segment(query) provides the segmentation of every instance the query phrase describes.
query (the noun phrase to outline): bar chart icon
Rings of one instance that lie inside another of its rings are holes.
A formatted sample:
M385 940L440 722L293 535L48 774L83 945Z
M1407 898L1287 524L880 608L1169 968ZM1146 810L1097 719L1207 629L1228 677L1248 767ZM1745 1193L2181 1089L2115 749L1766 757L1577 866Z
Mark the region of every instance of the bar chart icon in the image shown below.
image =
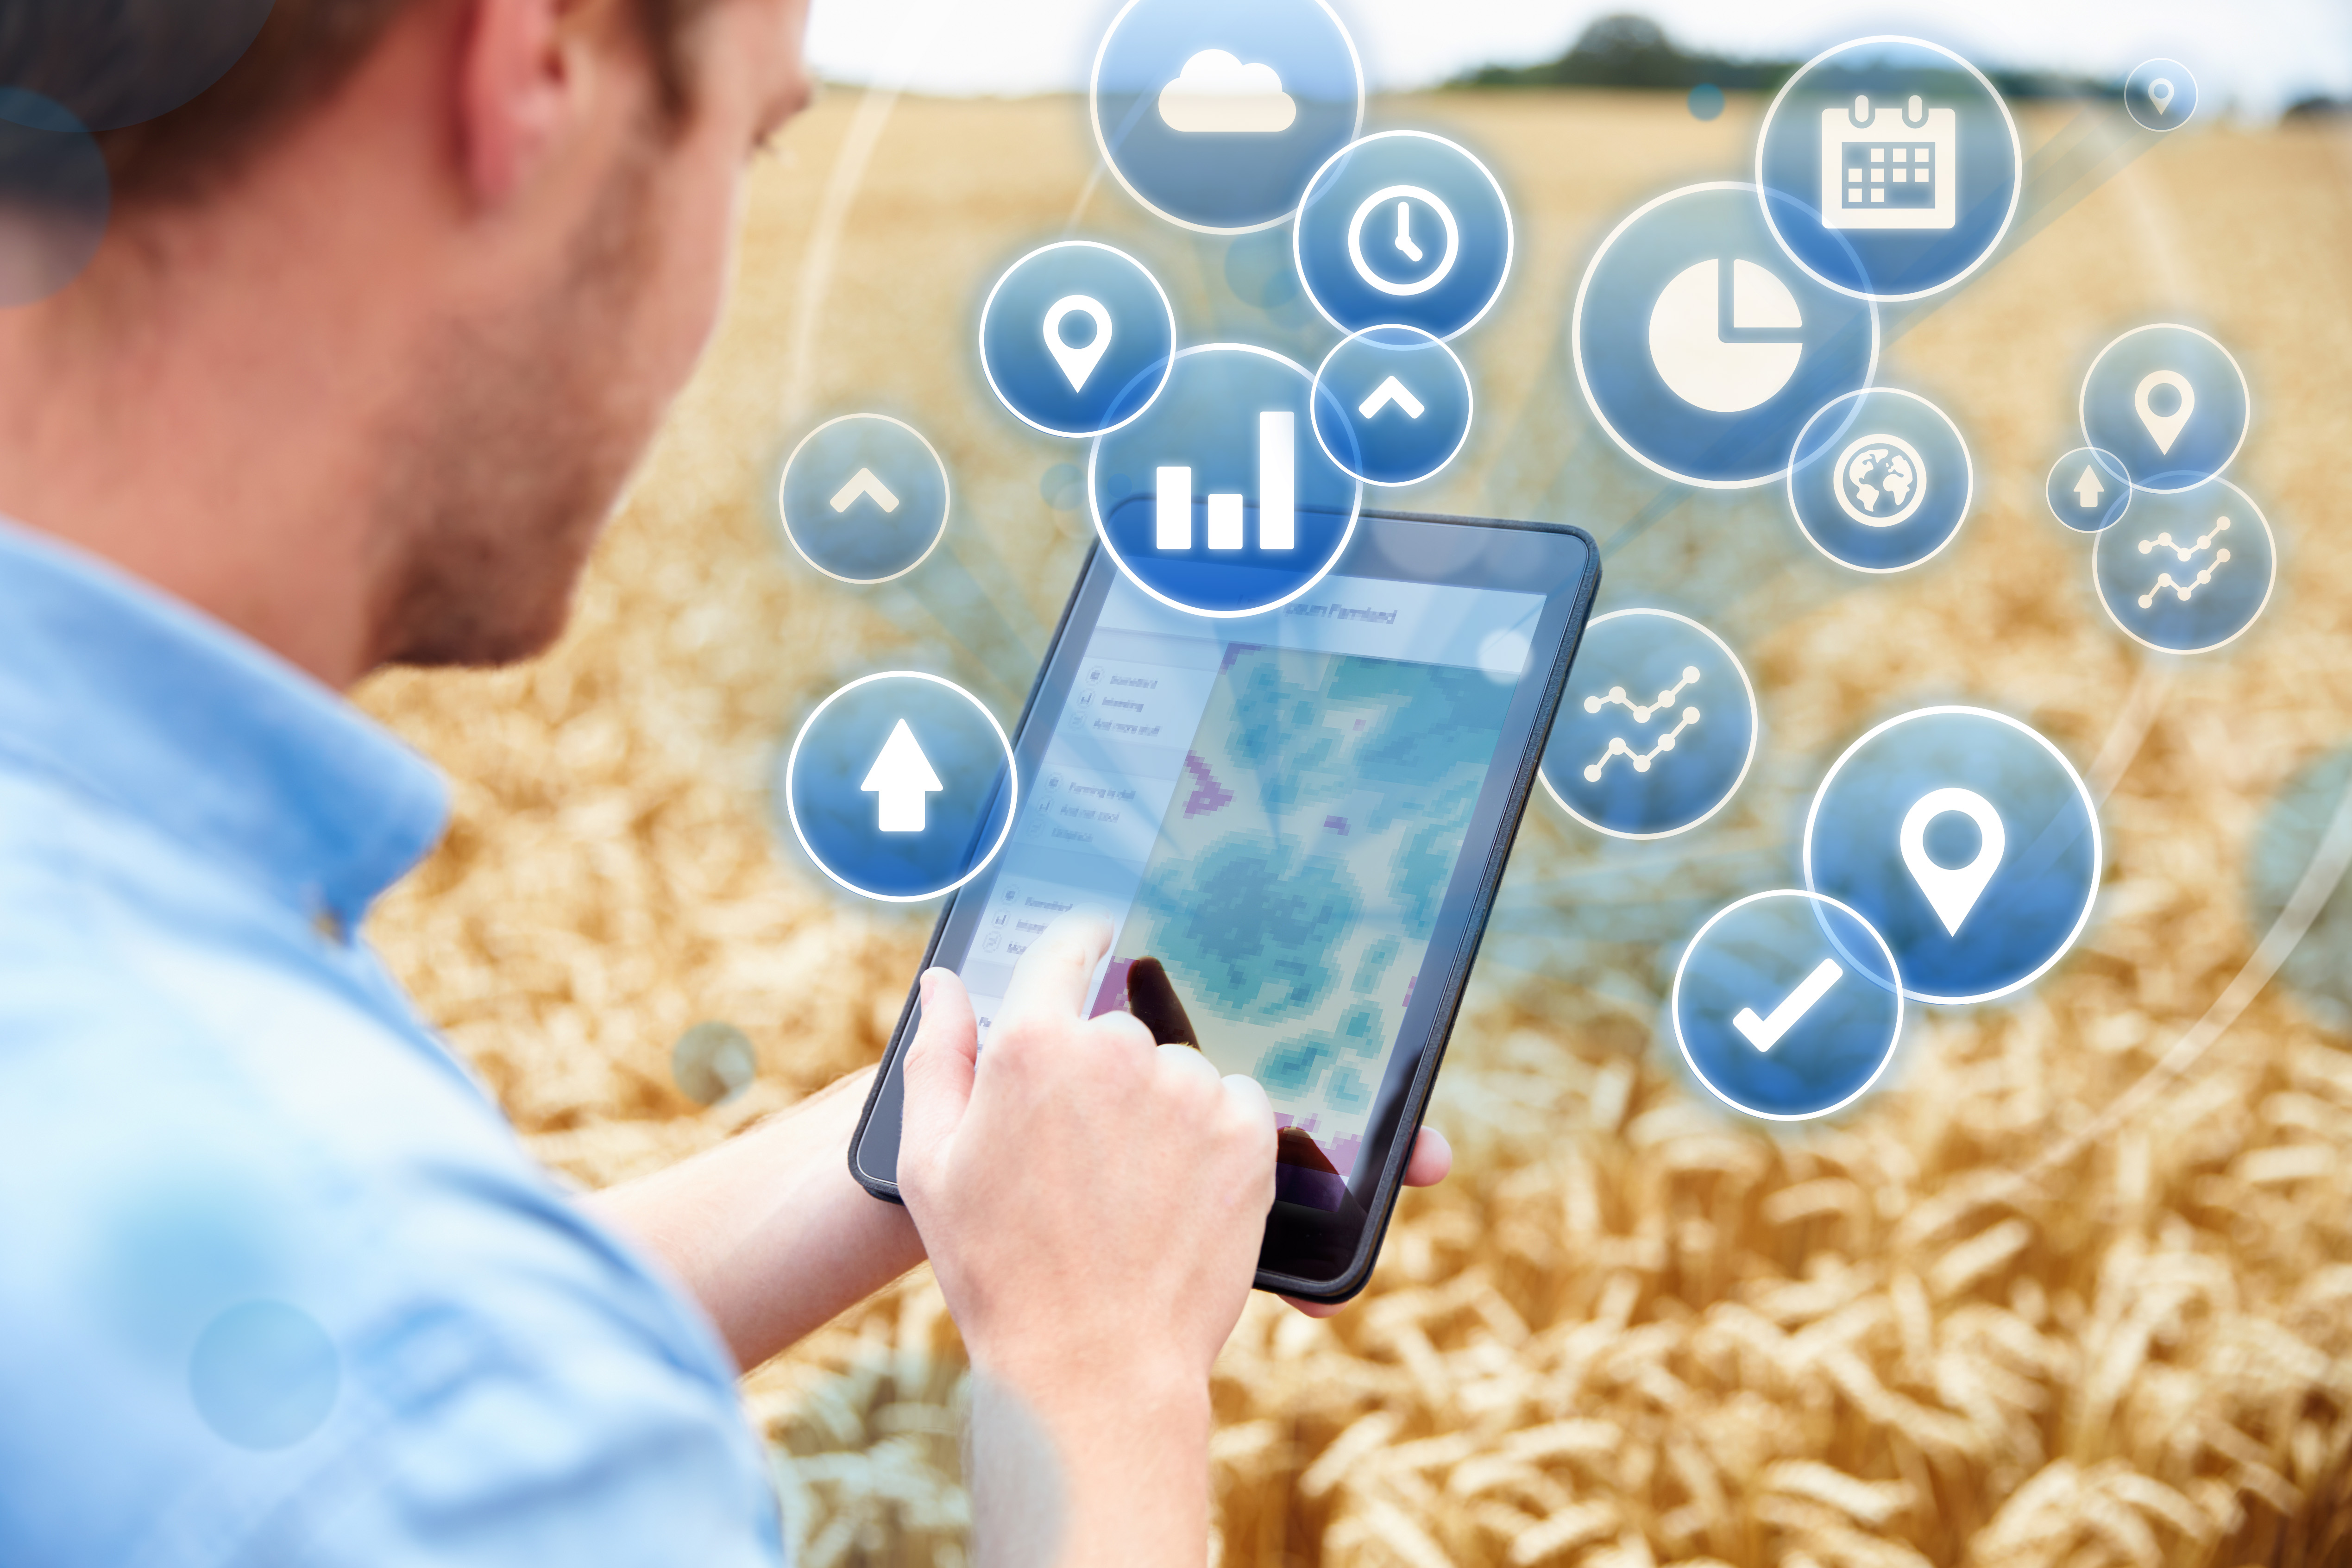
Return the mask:
M1296 547L1297 443L1295 413L1285 410L1261 412L1258 416L1258 549L1263 552L1290 551ZM1160 552L1190 552L1193 547L1193 470L1191 466L1158 466L1154 542ZM1244 496L1237 492L1212 492L1205 497L1205 547L1213 552L1245 549Z

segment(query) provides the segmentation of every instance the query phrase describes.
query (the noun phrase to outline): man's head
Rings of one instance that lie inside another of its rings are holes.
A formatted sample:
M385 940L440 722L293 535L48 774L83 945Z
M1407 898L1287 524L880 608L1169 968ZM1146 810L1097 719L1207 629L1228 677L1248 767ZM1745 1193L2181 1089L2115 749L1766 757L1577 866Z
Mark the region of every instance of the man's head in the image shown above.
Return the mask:
M0 356L37 366L54 392L22 410L29 446L0 451L0 510L102 551L340 681L383 662L490 663L529 655L556 636L589 545L717 319L743 163L807 97L799 48L805 0L277 0L251 48L215 86L170 115L104 137L117 187L109 237L83 278L46 302L0 314ZM175 474L184 506L144 482L159 469ZM126 11L192 0L117 0Z

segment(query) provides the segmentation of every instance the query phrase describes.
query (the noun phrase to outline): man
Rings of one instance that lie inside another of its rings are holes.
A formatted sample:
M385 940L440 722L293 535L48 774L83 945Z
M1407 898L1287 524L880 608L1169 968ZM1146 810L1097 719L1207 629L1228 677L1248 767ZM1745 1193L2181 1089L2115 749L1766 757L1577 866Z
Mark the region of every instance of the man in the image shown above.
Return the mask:
M88 269L49 299L0 314L0 1563L35 1564L763 1563L781 1552L773 1503L732 1379L929 1254L980 1373L975 1504L984 1560L1198 1565L1205 1552L1209 1365L1244 1302L1271 1184L1275 1130L1262 1092L1118 1017L1082 1018L1082 984L1108 941L1099 921L1060 925L1024 965L985 1057L954 976L925 976L926 1024L909 1060L904 1212L859 1191L843 1158L864 1085L853 1079L693 1163L583 1204L551 1184L353 933L373 900L439 837L446 807L439 778L335 694L383 664L484 664L529 657L556 636L593 537L716 318L744 160L804 102L802 0L278 0L251 51L185 110L112 139L114 217ZM89 57L137 60L140 13L173 0L126 0L96 13L122 28ZM1413 1180L1438 1179L1448 1158L1434 1140L1417 1151Z

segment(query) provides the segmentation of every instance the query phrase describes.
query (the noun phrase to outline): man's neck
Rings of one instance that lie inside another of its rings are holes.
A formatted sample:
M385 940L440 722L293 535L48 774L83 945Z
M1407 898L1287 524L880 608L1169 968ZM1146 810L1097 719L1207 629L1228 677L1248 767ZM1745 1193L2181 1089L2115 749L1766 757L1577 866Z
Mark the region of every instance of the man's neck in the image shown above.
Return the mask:
M237 178L236 222L218 221L208 202L123 208L81 277L49 299L0 315L0 513L105 557L257 640L333 687L348 687L378 659L370 614L384 544L371 530L371 499L381 478L378 431L410 365L419 328L413 292L368 286L428 259L410 253L433 226L406 220L440 193L384 182L380 170L399 164L362 134L303 135L258 157ZM301 193L336 187L378 189L370 204L305 202ZM371 124L362 102L318 110Z

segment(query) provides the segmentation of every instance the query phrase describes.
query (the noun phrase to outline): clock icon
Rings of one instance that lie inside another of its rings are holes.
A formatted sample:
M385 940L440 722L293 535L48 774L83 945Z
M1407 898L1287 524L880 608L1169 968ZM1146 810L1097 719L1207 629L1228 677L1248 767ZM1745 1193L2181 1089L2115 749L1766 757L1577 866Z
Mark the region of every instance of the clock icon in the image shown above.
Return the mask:
M1480 320L1494 304L1510 270L1515 239L1508 205L1493 172L1461 145L1427 132L1391 130L1362 138L1326 162L1303 196L1292 230L1292 252L1307 298L1326 321L1351 334L1378 326L1403 326L1449 341Z
M1436 288L1453 269L1460 253L1460 233L1455 216L1444 202L1424 187L1395 184L1373 192L1356 207L1348 230L1348 253L1355 272L1370 288L1392 297L1412 297Z

